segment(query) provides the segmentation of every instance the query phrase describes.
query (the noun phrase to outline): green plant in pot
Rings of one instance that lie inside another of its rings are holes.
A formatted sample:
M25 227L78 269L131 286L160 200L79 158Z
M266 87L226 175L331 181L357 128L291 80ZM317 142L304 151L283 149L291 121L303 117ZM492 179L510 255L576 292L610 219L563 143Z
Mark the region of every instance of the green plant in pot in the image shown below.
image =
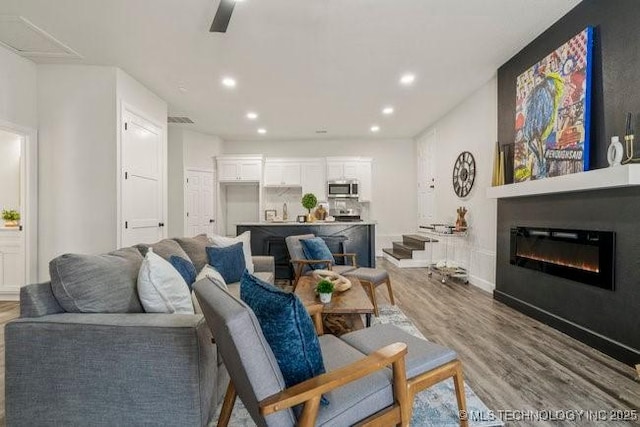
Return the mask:
M3 209L2 212L2 218L4 221L4 225L7 227L17 227L19 224L20 218L20 214L17 210L9 209L10 210Z
M329 303L335 288L333 283L326 279L322 279L316 286L316 292L319 294L321 303Z
M301 203L302 203L302 206L308 210L307 221L309 222L313 222L315 218L314 217L311 213L311 209L315 208L317 206L318 202L317 198L314 194L310 193L307 193L303 195Z

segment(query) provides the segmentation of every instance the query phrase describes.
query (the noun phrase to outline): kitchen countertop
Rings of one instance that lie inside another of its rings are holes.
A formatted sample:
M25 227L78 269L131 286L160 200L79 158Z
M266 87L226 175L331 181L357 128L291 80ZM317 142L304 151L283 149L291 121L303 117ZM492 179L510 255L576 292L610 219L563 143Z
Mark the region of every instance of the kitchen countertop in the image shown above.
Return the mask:
M348 225L375 225L378 223L375 221L335 221L331 222L323 221L308 222L300 223L296 221L274 222L267 222L264 221L260 222L244 222L236 224L242 226L322 226L341 225L341 226Z
M12 232L10 231L17 232L21 231L20 228L21 227L6 227L0 226L0 232L7 231Z

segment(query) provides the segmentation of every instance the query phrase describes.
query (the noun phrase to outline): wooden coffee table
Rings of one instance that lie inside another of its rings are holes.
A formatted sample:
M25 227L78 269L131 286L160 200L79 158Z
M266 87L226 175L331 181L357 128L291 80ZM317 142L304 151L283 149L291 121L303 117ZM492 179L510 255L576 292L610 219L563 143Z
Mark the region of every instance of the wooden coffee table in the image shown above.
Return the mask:
M371 323L371 316L374 311L373 304L359 280L355 277L347 276L353 286L345 292L335 292L332 297L331 302L323 305L324 307L322 311L323 314L329 314L352 315L358 319L361 325L360 315L364 313L366 320L366 327L369 327ZM319 280L309 276L301 276L295 290L295 294L299 297L305 306L320 303L319 297L315 294L315 286Z

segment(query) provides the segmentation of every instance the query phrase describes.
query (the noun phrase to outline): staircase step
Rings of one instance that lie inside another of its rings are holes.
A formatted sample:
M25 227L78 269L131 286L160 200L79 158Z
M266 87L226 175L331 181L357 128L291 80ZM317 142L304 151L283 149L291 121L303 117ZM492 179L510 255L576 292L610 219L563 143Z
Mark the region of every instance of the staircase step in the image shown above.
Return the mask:
M392 247L387 249L383 249L383 252L398 260L409 259L413 257L409 254L395 251Z
M414 252L412 251L420 250L424 250L424 244L417 245L413 244L409 244L402 242L393 242L393 250L399 253L404 253L411 254Z
M425 250L425 243L438 242L438 240L423 236L413 234L411 235L403 235L403 244L408 245L406 246L411 246L415 249L421 250Z

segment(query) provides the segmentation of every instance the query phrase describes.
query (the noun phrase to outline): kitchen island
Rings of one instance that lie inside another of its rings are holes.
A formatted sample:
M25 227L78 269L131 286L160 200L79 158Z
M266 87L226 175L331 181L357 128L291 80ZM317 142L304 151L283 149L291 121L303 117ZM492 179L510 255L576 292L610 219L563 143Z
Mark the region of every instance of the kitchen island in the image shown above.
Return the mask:
M237 235L247 231L251 231L251 247L253 255L267 255L274 256L276 269L276 279L293 279L293 273L289 255L284 238L292 235L313 234L324 239L332 253L356 253L358 266L365 267L375 267L375 222L370 221L348 222L325 222L319 221L308 223L293 222L249 222L237 224ZM343 259L337 257L336 262L340 264L345 263Z

